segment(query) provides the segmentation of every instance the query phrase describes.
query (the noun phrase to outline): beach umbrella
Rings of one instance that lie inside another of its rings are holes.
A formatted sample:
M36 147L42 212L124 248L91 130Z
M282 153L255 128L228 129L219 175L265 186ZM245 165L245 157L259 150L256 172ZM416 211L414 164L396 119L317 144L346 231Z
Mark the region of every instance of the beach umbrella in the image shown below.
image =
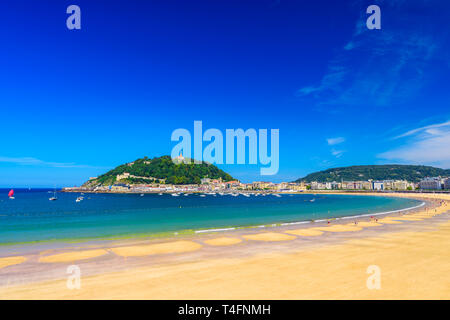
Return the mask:
M14 191L15 190L11 189L8 194L8 197L12 197L14 195Z

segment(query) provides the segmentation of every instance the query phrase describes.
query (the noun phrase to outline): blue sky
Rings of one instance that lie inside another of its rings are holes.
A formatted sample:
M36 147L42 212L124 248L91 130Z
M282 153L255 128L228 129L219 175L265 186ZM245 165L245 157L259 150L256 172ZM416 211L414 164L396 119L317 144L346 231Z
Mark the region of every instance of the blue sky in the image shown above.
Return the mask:
M153 157L169 154L175 143L170 141L171 132L178 128L193 129L193 120L202 120L204 128L280 129L280 168L277 175L260 177L258 166L246 165L220 166L242 181L263 180L276 181L293 180L311 172L337 166L390 163L423 164L450 168L450 59L448 22L450 5L447 1L392 0L388 1L311 1L259 0L175 1L171 0L63 1L37 1L5 0L0 11L0 104L1 112L0 187L28 187L77 185L120 164L145 156ZM66 7L75 3L81 7L81 30L67 30L66 25ZM367 30L365 9L373 3L381 7L381 30Z

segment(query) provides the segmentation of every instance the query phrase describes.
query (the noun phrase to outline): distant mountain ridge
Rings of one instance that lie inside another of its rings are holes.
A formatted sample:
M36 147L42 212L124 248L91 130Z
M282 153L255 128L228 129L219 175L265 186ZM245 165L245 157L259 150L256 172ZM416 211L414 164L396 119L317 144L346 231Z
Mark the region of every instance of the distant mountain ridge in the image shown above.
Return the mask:
M82 187L109 186L117 183L136 184L158 183L177 184L200 184L202 178L221 179L224 181L230 181L235 179L232 176L217 167L217 166L204 162L200 164L189 163L185 163L181 160L176 163L172 160L170 156L156 157L151 159L146 157L135 160L134 162L123 164L97 177L86 182Z
M375 180L406 180L412 182L417 182L426 177L445 176L450 176L450 169L442 169L429 166L411 165L362 165L360 166L353 166L334 168L312 173L295 181L296 182L310 182L315 181L320 182L361 181L365 181L370 179Z

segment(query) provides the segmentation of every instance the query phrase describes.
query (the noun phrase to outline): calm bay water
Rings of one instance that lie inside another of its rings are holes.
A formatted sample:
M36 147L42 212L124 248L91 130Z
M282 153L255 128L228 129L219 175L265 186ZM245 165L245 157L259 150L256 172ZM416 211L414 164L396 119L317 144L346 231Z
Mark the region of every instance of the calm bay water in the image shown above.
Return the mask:
M47 200L54 194L48 189L21 190L16 188L15 200L10 200L7 195L9 189L0 189L0 244L54 240L91 239L98 238L102 239L141 236L179 231L229 227L234 226L251 226L274 223L313 220L396 210L421 204L418 200L363 196L306 194L292 195L283 194L280 198L271 195L254 197L209 195L202 197L196 194L176 197L169 195L146 194L142 197L138 194L84 194L85 200L78 203L74 202L80 194L72 193L57 193L58 201Z

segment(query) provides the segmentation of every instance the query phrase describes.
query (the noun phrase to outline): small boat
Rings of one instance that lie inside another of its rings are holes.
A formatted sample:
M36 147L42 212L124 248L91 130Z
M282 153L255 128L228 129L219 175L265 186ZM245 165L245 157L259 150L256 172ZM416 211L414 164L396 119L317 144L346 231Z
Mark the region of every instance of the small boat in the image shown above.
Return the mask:
M242 193L242 195L246 197L250 197L250 195L245 193Z
M206 195L205 194L201 194L198 196L202 197L206 197Z
M84 200L84 197L81 196L76 198L76 202L80 202Z
M281 195L279 194L273 194L273 196L277 197L281 197Z
M55 201L59 199L56 197L56 187L54 191L53 193L54 193L53 197L49 198L49 201Z
M178 193L172 193L171 196L176 197L180 196L179 195Z
M14 195L14 191L15 190L11 189L8 194L9 199L14 200L15 199Z
M159 193L160 196L164 194L163 193Z
M145 196L143 195L145 194L140 194L141 197Z
M314 198L309 201L311 202L315 202L315 198Z

